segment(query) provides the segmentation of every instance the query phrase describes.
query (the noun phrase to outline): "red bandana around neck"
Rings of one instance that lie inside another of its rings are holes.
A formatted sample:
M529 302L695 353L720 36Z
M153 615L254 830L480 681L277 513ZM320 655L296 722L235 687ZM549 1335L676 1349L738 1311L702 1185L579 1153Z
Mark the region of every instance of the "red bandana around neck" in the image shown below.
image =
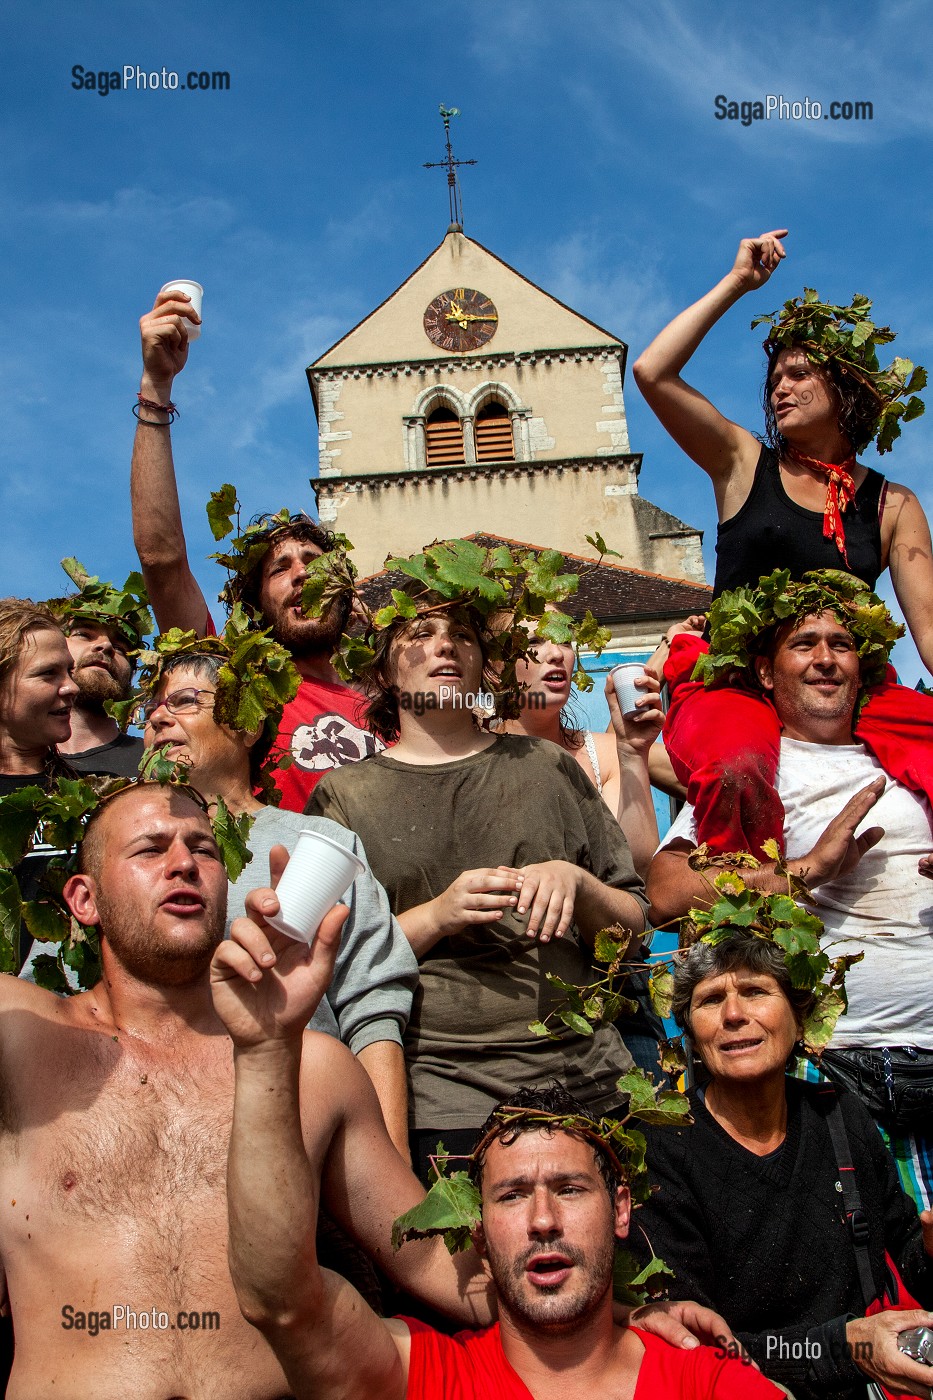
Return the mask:
M833 539L848 568L843 519L844 512L854 500L856 489L851 473L857 461L854 454L839 463L828 463L806 455L789 444L784 451L795 462L828 477L824 509L823 530L824 537Z

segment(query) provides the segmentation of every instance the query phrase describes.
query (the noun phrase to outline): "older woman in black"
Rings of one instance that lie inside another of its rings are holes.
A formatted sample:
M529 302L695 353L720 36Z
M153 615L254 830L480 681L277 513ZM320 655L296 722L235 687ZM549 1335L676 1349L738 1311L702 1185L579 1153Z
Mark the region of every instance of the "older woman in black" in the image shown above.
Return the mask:
M719 1310L766 1375L789 1386L799 1400L864 1400L868 1379L926 1395L933 1372L897 1350L897 1333L927 1321L925 1314L883 1312L867 1318L859 1260L846 1214L831 1126L841 1123L869 1231L865 1261L871 1277L870 1291L880 1296L886 1283L885 1252L894 1260L910 1293L925 1306L933 1305L933 1211L920 1216L899 1185L896 1170L869 1115L856 1096L787 1078L785 1070L813 996L793 988L779 947L738 930L720 945L695 944L675 972L674 1016L690 1036L708 1077L705 1087L690 1091L694 1124L681 1128L647 1128L649 1165L656 1192L636 1216L628 1245L649 1258L648 1246L673 1269L672 1295L692 1297Z

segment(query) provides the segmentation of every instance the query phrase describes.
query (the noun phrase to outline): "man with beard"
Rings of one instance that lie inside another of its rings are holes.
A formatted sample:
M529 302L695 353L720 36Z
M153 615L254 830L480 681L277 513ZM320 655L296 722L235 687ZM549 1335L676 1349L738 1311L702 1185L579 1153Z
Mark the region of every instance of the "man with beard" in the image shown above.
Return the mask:
M270 854L276 846L293 853L302 831L312 830L350 848L365 861L367 857L358 838L338 823L281 809L268 803L268 778L274 771L274 747L284 699L298 682L293 674L280 699L257 698L254 681L289 665L281 647L264 637L261 652L257 639L245 662L240 633L229 627L219 638L174 642L167 636L156 642L158 661L144 666L140 680L146 744L184 767L189 781L214 811L220 798L233 817L252 820L245 844L253 857L228 887L228 922L244 913L246 893L268 883ZM367 866L343 898L349 907L334 979L311 1027L337 1037L355 1053L372 1079L390 1136L402 1154L408 1156L408 1100L402 1040L418 978L417 963L406 938L389 909L386 894ZM222 674L235 682L240 694L253 684L250 718L255 725L259 706L267 710L262 724L250 729L235 727L240 704L225 705L226 723L215 717Z
M84 775L135 777L144 750L142 739L125 734L104 707L108 701L124 701L129 697L134 669L133 653L138 651L153 626L139 574L131 576L120 590L89 576L73 560L65 560L62 566L80 586L78 593L50 601L49 605L61 623L74 664L73 677L78 689L72 713L71 737L57 747L71 768Z
M293 763L275 775L285 808L301 811L320 775L341 763L364 758L383 746L363 727L359 694L341 683L329 660L347 621L349 605L335 604L316 620L302 615L301 594L308 562L334 546L333 536L306 515L260 517L264 531L253 536L250 553L224 593L229 602L241 601L291 654L302 679L301 689L285 710L279 736ZM171 402L172 383L187 361L189 325L199 324L188 297L178 291L160 292L152 311L141 318L143 373L135 412L138 422L133 451L131 482L134 537L147 589L161 632L176 627L209 636L214 630L207 603L188 562L172 454L170 427L176 411Z
M318 1265L315 1241L319 1183L302 1118L300 1085L301 1027L326 987L336 949L320 936L310 950L293 946L264 926L255 902L213 959L212 982L215 1009L233 1038L236 1093L227 1175L231 1271L242 1312L270 1341L297 1400L404 1400L552 1400L604 1394L639 1400L762 1400L781 1393L753 1369L706 1347L676 1348L632 1325L619 1326L613 1314L612 1282L615 1241L627 1235L631 1200L618 1158L580 1104L559 1088L520 1091L491 1115L470 1166L481 1193L481 1222L472 1237L496 1292L499 1322L484 1331L447 1336L415 1320L377 1318L346 1280Z

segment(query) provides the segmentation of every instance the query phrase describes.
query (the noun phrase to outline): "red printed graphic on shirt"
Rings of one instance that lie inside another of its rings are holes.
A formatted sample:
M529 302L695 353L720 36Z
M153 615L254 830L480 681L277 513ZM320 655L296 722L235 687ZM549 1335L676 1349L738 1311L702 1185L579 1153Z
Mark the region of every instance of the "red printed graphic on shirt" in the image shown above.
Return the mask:
M316 783L326 772L348 763L357 762L381 750L384 746L380 740L365 728L363 713L365 702L359 693L344 685L312 681L304 679L295 698L284 709L277 743L281 752L291 755L292 761L288 767L274 771L274 781L282 794L281 807L302 812Z

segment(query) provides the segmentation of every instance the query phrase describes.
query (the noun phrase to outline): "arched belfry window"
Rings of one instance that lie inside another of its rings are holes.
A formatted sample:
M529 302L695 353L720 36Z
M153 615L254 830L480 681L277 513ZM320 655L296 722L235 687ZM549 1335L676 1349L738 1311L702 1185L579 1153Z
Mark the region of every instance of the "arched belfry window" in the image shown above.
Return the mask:
M476 413L474 427L476 457L477 461L513 460L515 455L511 417L506 408L498 401L490 401Z
M463 430L459 417L447 407L436 408L425 421L425 435L426 463L428 467L465 463Z

